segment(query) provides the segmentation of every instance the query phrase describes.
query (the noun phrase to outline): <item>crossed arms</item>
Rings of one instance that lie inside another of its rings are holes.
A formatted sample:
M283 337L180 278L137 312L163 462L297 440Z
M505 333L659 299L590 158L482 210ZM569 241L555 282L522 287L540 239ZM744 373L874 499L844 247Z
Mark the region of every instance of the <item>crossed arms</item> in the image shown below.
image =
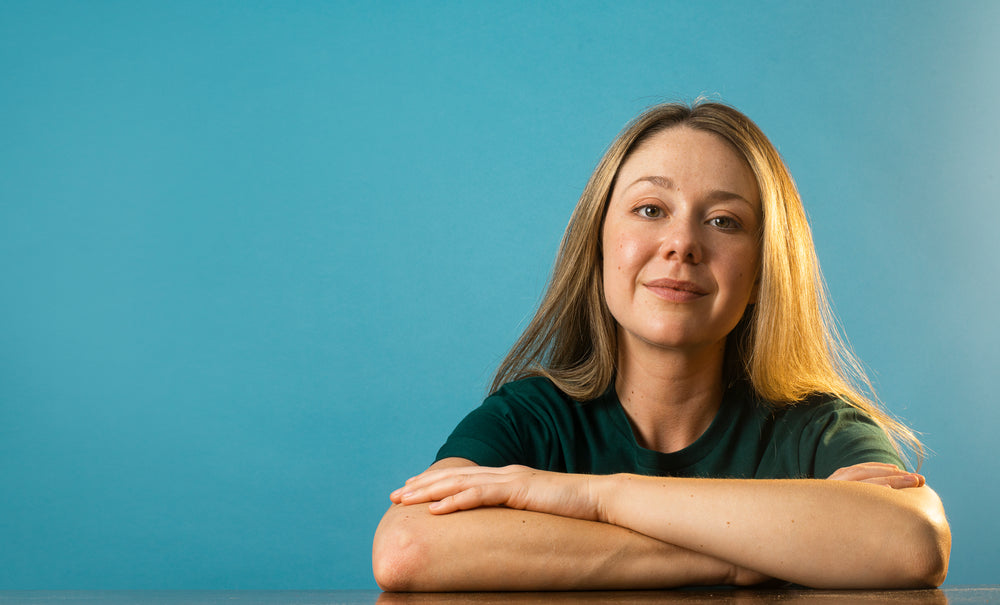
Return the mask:
M374 577L384 590L397 591L634 589L706 584L750 585L774 578L808 586L828 588L887 588L938 586L946 576L951 536L939 498L919 477L884 464L870 463L839 470L827 480L747 480L670 478L629 475L575 475L538 471L524 467L486 468L456 457L440 461L391 495L393 503L376 531L373 552Z

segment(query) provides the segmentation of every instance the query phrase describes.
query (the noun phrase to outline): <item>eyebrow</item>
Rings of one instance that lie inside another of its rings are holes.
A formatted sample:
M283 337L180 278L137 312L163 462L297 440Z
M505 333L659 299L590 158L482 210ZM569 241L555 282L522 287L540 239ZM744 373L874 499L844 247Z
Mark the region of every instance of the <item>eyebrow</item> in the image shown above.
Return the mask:
M674 189L674 182L668 177L657 175L650 175L638 178L626 187L626 190L639 183L644 182L648 182L661 188L668 189ZM731 199L742 201L756 210L757 206L749 200L736 193L723 190L714 190L708 194L709 199L717 200L721 201Z

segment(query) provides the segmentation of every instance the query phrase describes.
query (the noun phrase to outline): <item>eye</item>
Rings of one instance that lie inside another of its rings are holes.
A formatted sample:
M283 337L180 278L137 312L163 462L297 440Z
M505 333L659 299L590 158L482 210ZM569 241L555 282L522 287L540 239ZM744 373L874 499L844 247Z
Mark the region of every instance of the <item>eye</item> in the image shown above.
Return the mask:
M660 218L664 215L663 211L660 207L650 204L646 204L636 209L635 211L640 217L653 219L656 218Z
M709 220L709 224L719 229L727 231L739 230L742 226L737 220L729 216L722 215L714 217Z

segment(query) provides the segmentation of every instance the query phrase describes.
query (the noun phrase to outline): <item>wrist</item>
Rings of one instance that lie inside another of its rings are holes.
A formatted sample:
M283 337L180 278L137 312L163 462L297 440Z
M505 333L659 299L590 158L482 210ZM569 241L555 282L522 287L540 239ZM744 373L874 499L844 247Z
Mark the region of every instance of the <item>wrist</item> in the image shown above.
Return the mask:
M610 475L597 475L592 477L591 488L591 493L595 506L596 521L616 525L617 511L617 505L620 501L622 493L627 490L634 477L628 474L621 473Z

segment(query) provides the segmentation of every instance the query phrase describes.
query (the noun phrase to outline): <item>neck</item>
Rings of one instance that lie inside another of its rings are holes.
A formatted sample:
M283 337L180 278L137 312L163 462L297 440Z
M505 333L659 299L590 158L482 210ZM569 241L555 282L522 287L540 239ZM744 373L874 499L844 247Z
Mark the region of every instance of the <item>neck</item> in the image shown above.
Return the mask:
M624 337L619 339L618 370L615 383L616 392L629 419L638 443L645 448L668 453L680 450L692 444L708 428L720 407L724 391L722 381L724 341L712 346L693 350L675 350L656 347Z

